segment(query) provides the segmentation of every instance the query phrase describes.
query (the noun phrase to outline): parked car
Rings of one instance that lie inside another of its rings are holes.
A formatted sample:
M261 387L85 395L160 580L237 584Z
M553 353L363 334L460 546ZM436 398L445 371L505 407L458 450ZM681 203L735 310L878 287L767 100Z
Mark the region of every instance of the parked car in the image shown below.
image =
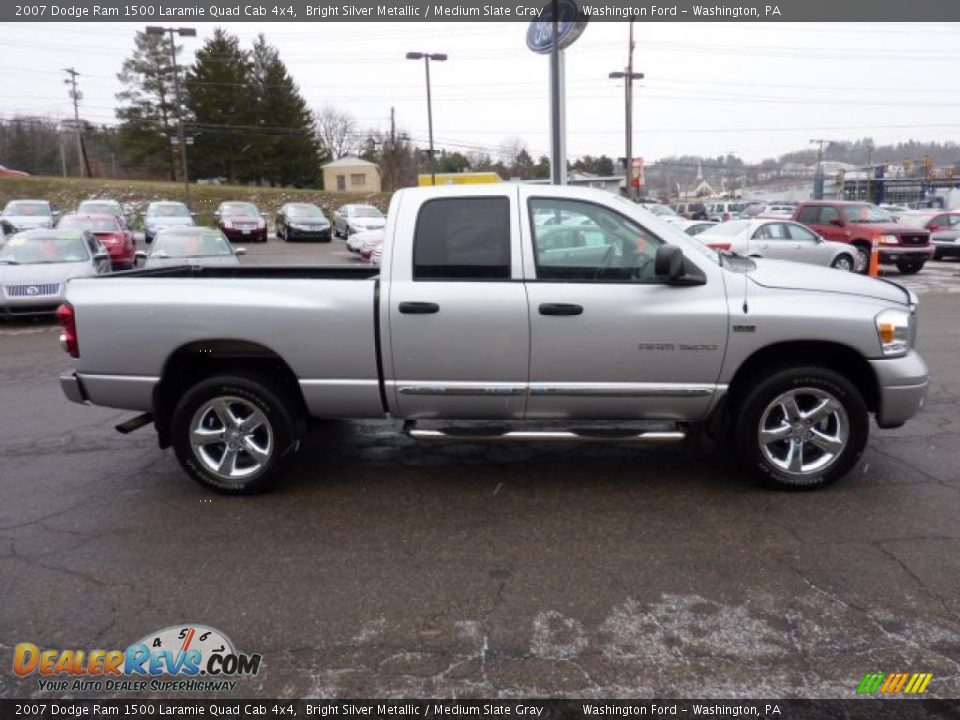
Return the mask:
M949 211L937 210L918 210L903 212L899 217L899 223L916 227L922 227L931 233L930 239L934 249L933 259L938 260L943 258L960 256L960 210Z
M206 487L228 493L252 492L275 478L300 445L307 418L397 418L415 440L497 441L594 440L604 437L643 444L681 441L690 423L726 439L737 449L744 470L785 489L821 487L847 474L863 456L872 414L881 428L900 426L920 410L930 385L927 367L915 348L917 295L897 284L807 265L717 254L642 208L597 189L500 183L487 185L402 188L393 194L384 241L383 266L181 268L148 283L137 271L100 279L71 281L61 315L63 347L76 362L59 380L68 399L142 412L122 426L127 430L153 422L162 448L171 446L185 471ZM539 247L542 231L531 218L543 209L561 209L602 229L605 243L555 251ZM465 431L442 424L455 418L486 421ZM544 431L542 420L567 422Z
M678 220L683 218L669 205L658 203L641 203L641 205L655 215L665 220L670 221L672 218Z
M118 201L106 198L100 198L98 199L90 199L83 201L77 206L76 213L81 214L99 215L104 214L115 216L125 229L128 228L128 222L122 206Z
M275 230L278 238L285 241L306 240L315 240L325 242L329 242L331 238L331 226L329 221L317 205L306 203L286 203L280 209L275 220Z
M219 229L206 227L186 227L184 228L169 228L159 231L148 252L137 252L137 258L143 265L144 269L189 265L197 265L205 267L218 266L239 266L239 257L246 252L245 248L234 248Z
M735 201L717 201L705 203L706 215L706 219L716 222L724 222L732 219L739 218L740 213L745 206L745 202Z
M382 229L373 230L355 233L347 238L347 246L350 251L362 257L365 250L369 250L374 244L383 240L384 232Z
M385 224L385 217L377 207L366 204L346 204L337 209L334 214L334 225L333 230L334 234L345 239L354 233L383 228Z
M702 202L680 202L672 205L673 209L680 215L689 219L696 220L708 220L707 213L705 206Z
M8 235L19 231L40 228L52 228L56 226L62 213L50 202L45 200L10 200L0 215L0 221L5 227Z
M675 222L674 224L689 236L696 236L714 227L716 223L709 221L701 221L685 220L681 222Z
M63 216L59 224L58 229L87 231L93 234L110 255L113 269L129 269L134 266L136 249L132 234L116 216L104 214L87 214L74 213Z
M900 215L903 213L909 212L909 208L903 205L892 204L888 203L882 203L877 206L889 213L892 218L896 221L900 221Z
M26 315L54 314L63 300L67 281L73 278L104 274L110 272L111 266L110 256L91 233L77 230L35 229L14 234L0 248L0 316L8 317Z
M805 225L826 239L851 245L858 252L857 271L866 273L868 266L873 240L879 245L879 263L884 264L895 264L902 274L911 274L919 272L934 253L927 229L894 222L890 215L871 203L852 201L811 201L799 204L792 219Z
M751 220L734 220L719 224L697 235L697 239L716 251L729 251L743 256L768 258L806 263L852 272L855 268L856 253L848 244L826 241L808 228L798 223L758 218Z
M144 238L146 243L152 243L155 235L161 228L195 226L194 216L184 203L175 201L155 201L148 204L144 219Z
M264 214L259 210L255 204L247 202L225 201L220 204L214 214L218 227L231 242L246 240L263 243L267 242L268 232Z
M792 205L774 204L770 204L762 207L755 217L766 218L783 218L790 219L793 217L796 207Z

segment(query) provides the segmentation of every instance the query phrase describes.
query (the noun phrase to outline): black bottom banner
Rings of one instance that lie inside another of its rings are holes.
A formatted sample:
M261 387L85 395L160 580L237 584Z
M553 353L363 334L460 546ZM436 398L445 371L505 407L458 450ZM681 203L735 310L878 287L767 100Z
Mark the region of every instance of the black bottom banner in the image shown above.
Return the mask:
M358 719L403 718L407 720L477 718L499 718L543 720L593 718L765 718L791 720L821 719L905 720L935 718L960 719L960 700L892 699L822 700L512 700L218 700L196 699L157 700L85 700L0 700L0 720L19 718L98 718L115 717L138 718L166 717L243 718L354 718Z

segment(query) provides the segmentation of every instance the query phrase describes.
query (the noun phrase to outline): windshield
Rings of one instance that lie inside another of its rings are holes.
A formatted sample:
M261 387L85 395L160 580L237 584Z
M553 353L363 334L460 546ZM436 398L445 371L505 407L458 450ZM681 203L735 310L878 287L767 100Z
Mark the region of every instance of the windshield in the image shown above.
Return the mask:
M187 207L180 203L171 203L167 204L153 204L148 207L147 216L173 217L189 217L190 213Z
M729 221L721 223L712 227L704 233L713 236L719 235L722 236L735 236L746 230L750 221Z
M864 203L866 204L862 204L842 206L842 211L847 222L856 223L881 223L894 222L890 215L885 211L876 206Z
M81 235L51 235L39 237L28 237L21 234L12 236L7 243L0 247L0 263L13 264L37 264L71 262L81 262L90 258Z
M110 201L84 201L78 207L78 213L98 214L121 215L122 211L118 203Z
M259 212L257 208L254 204L250 203L233 202L231 203L224 203L221 207L220 211L222 215L238 216L249 217L258 216Z
M201 233L174 233L166 232L159 235L155 240L151 249L151 256L162 257L179 257L222 256L231 255L233 251L230 245L220 233L207 232Z
M324 217L322 212L318 207L311 205L302 205L298 206L290 206L288 209L288 213L290 217L303 218L310 218L323 219Z
M360 206L348 209L348 216L360 218L382 218L383 215L377 208L369 206Z
M659 216L677 216L677 214L671 207L664 205L651 205L648 209L656 215Z
M120 229L117 222L113 217L106 218L91 218L79 217L75 215L66 215L60 222L58 226L61 229L68 229L85 230L96 233L116 232Z
M4 210L4 214L14 216L50 216L51 212L48 204L44 202L16 201L9 202Z

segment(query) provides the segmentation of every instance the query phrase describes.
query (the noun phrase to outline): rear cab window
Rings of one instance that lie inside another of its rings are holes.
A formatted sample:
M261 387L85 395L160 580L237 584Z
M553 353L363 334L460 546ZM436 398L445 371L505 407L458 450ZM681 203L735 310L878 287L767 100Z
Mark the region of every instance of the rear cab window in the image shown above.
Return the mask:
M506 197L455 197L429 200L421 206L417 219L414 237L413 260L413 279L418 281L431 280L508 280L511 275L511 249L510 200Z

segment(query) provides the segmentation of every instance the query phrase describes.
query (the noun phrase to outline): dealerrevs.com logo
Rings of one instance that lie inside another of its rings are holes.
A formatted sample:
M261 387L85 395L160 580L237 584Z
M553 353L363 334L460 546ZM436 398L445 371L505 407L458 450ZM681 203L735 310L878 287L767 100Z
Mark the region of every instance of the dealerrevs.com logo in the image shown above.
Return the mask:
M13 671L19 678L38 674L39 689L43 691L94 691L98 692L179 691L229 691L236 688L240 677L258 675L262 655L238 653L227 636L215 629L197 623L169 627L148 635L124 650L42 649L31 643L19 643L14 647Z

